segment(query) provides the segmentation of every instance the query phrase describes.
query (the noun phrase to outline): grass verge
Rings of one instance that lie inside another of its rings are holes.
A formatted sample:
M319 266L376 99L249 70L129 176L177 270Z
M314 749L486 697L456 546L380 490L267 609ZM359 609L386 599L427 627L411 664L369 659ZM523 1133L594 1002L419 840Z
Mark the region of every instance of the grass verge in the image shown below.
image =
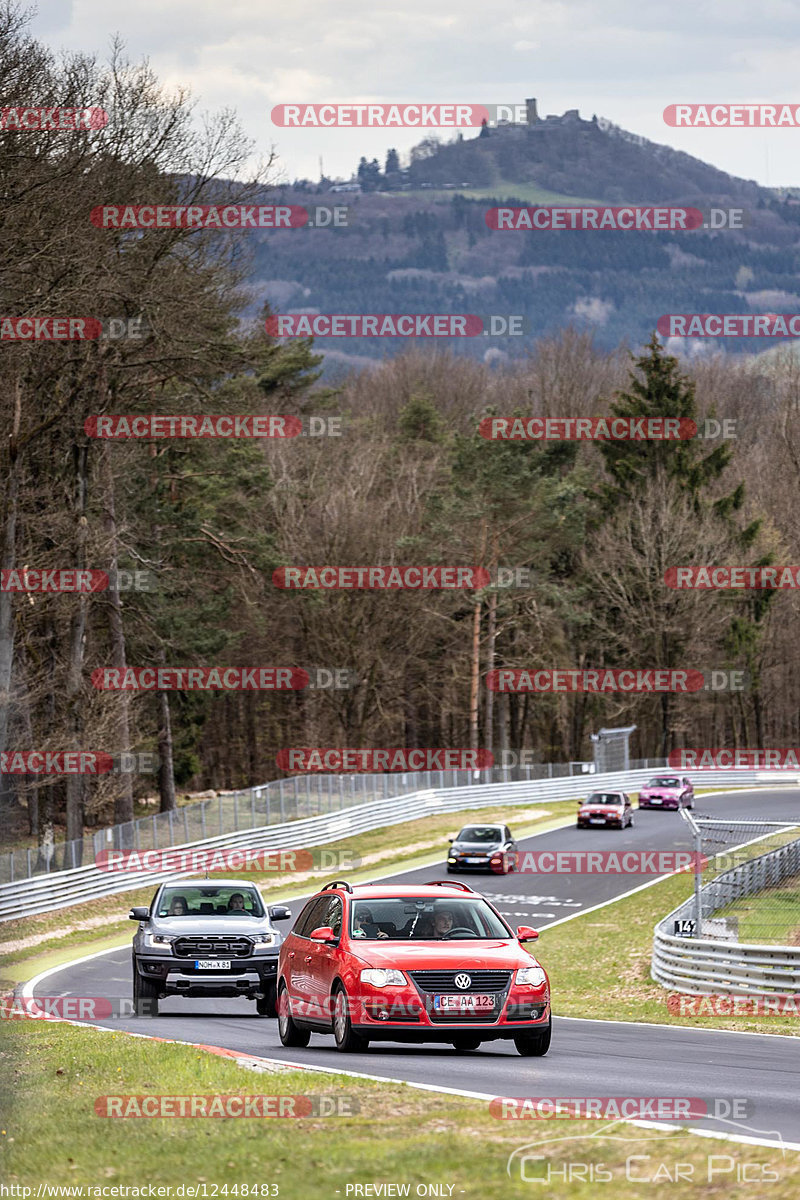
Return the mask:
M740 941L745 942L790 945L800 945L800 880L795 877L760 893L740 898L716 912L714 916L738 918L738 933Z
M529 1150L545 1160L526 1163L526 1172L551 1181L560 1198L595 1197L598 1179L617 1182L613 1193L634 1198L653 1195L653 1181L671 1179L680 1163L683 1177L669 1187L673 1200L688 1200L707 1188L710 1166L715 1184L732 1195L753 1195L753 1182L736 1186L737 1175L768 1181L771 1200L790 1200L800 1189L800 1154L768 1147L746 1146L696 1138L682 1131L666 1132L595 1121L501 1121L491 1116L487 1102L417 1090L407 1086L289 1068L257 1075L197 1048L36 1021L8 1022L0 1062L0 1166L5 1183L36 1189L40 1184L84 1189L72 1195L97 1196L86 1188L158 1185L184 1196L242 1195L242 1185L259 1189L249 1195L279 1195L282 1200L346 1197L348 1185L384 1182L407 1186L412 1197L420 1185L446 1187L428 1194L491 1200L531 1194L516 1160L510 1178L505 1169L510 1154L535 1140L549 1143ZM286 1119L251 1118L111 1118L96 1116L95 1099L107 1095L153 1096L248 1095L332 1097L330 1107L354 1114ZM626 1160L633 1155L650 1155L635 1162L634 1183L626 1180Z

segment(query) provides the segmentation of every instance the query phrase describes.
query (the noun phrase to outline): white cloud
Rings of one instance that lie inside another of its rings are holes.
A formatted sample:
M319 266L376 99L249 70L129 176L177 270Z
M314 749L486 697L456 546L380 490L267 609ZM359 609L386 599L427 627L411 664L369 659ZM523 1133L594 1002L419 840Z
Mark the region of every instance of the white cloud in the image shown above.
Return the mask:
M420 137L415 131L275 129L268 114L275 103L368 100L384 101L515 103L535 93L543 113L579 107L585 117L596 113L651 139L683 149L732 173L772 184L799 183L795 136L788 130L673 130L663 124L662 111L669 104L684 101L798 101L796 64L800 39L800 11L794 0L706 0L675 0L669 5L644 5L635 0L530 0L522 11L489 13L483 0L443 0L433 8L427 0L403 0L403 4L374 4L374 0L295 0L289 5L266 4L259 0L72 0L39 0L33 31L52 47L106 54L112 36L119 31L133 60L147 55L165 84L189 84L202 111L234 106L261 153L276 143L287 175L317 177L320 154L328 173L348 177L362 154L381 161L390 145L405 153Z
M570 310L574 315L587 321L592 324L601 325L605 324L609 316L615 307L612 301L604 301L596 297L580 297L575 301Z

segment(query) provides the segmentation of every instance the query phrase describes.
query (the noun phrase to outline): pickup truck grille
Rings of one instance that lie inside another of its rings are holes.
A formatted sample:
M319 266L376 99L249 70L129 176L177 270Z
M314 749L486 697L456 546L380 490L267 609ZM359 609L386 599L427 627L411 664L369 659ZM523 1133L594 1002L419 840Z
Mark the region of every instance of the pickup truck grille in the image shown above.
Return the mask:
M249 938L244 937L214 936L180 937L173 942L173 949L176 956L183 958L218 958L223 959L242 958L252 955L252 943Z

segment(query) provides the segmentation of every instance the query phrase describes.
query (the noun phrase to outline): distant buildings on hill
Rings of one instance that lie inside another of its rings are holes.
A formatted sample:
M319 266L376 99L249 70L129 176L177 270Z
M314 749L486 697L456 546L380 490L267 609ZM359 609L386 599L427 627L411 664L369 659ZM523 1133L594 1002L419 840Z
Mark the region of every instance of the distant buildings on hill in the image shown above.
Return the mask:
M567 110L562 115L550 114L543 117L539 115L537 98L525 98L525 120L521 122L513 122L501 119L497 124L497 129L517 130L544 129L556 127L597 127L598 121L596 114L589 120L581 118L578 108ZM350 181L330 183L320 179L320 189L332 193L341 193L360 194L364 189L354 176ZM402 181L392 186L387 183L383 185L386 191L410 191L415 185L409 181L409 168L402 168L396 173ZM468 183L457 184L453 183L435 184L425 182L415 186L422 189L452 190L472 186Z

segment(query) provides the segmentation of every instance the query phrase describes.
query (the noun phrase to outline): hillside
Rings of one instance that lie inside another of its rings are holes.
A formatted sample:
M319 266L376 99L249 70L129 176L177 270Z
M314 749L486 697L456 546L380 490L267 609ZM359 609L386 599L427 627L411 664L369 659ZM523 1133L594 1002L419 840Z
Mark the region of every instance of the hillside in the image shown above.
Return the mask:
M438 144L427 139L413 156L410 166L370 192L341 194L304 183L280 193L283 202L349 205L349 227L257 233L255 293L259 302L268 300L276 312L368 313L429 312L521 314L527 319L525 338L479 338L450 342L459 354L523 356L534 338L568 325L593 328L600 346L646 342L660 315L671 312L800 311L797 278L800 261L800 205L750 181L735 178L692 157L608 125L567 114L532 126L502 126L483 135ZM566 203L666 203L742 210L742 228L677 232L572 231L500 232L488 229L484 215L492 203L551 204ZM317 348L326 353L328 378L342 367L394 354L408 342L399 338L335 339L317 339ZM732 353L766 350L763 342L727 340L726 347Z
M627 132L603 120L583 120L574 112L528 125L509 125L487 130L480 136L456 139L433 150L433 141L428 139L412 158L407 177L413 185L469 182L474 187L532 183L551 191L575 197L588 196L610 203L629 202L689 202L714 198L752 204L766 191L753 182L735 178L687 154Z

